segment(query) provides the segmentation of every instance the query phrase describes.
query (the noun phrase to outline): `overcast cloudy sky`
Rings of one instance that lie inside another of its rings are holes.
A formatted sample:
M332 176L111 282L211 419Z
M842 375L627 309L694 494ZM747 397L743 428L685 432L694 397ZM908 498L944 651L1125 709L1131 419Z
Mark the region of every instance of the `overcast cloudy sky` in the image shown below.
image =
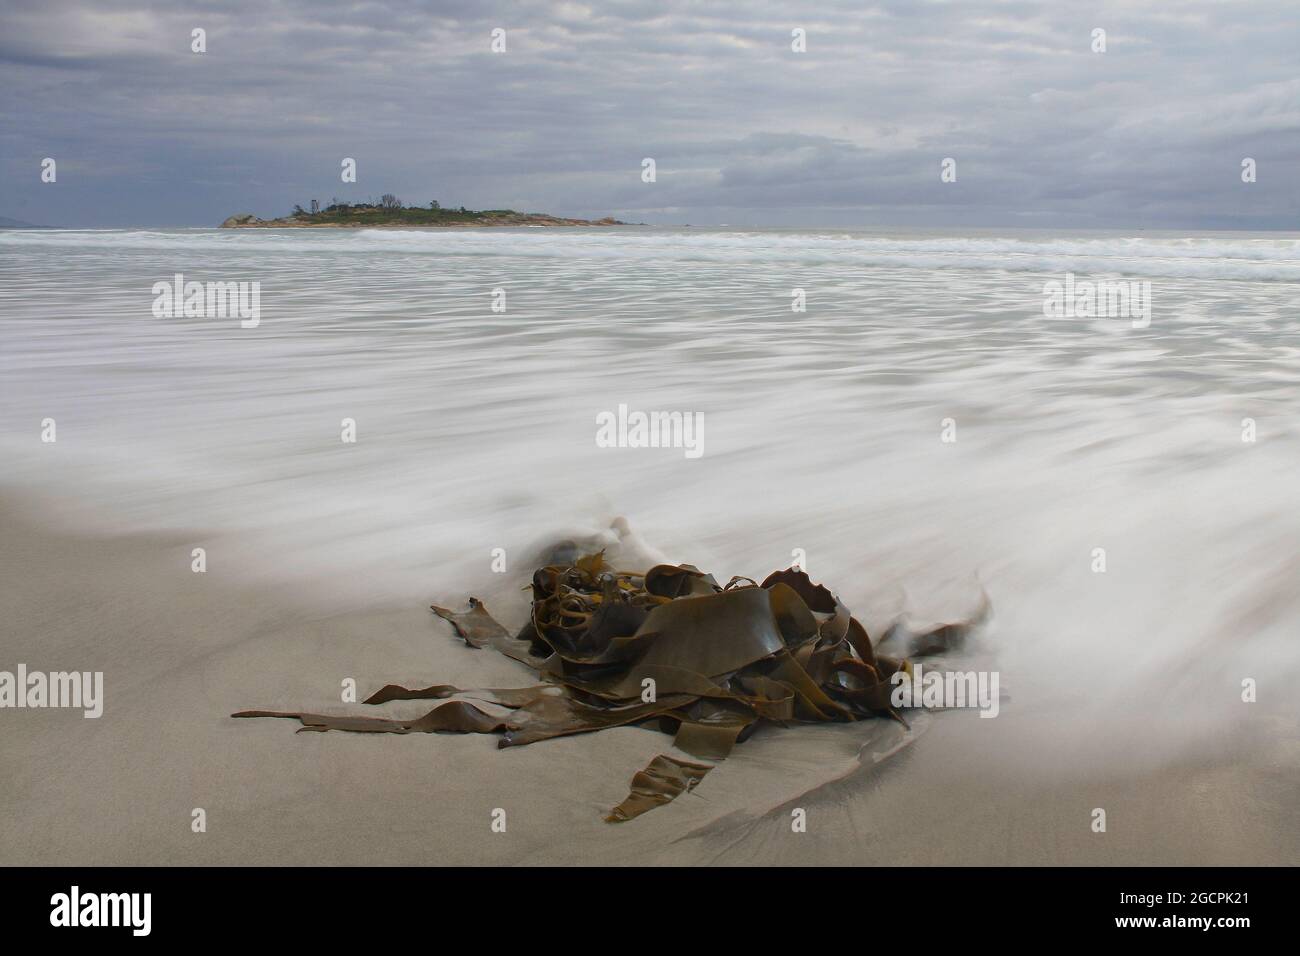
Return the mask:
M392 191L404 200L664 223L786 225L909 225L1161 228L1300 228L1300 10L1288 2L954 2L701 3L678 0L585 3L363 2L100 2L3 0L0 10L0 215L51 225L214 225L236 211L276 216L312 198L362 200ZM339 182L342 157L358 160L357 184ZM41 160L57 159L57 183L40 182ZM940 182L942 158L957 160L957 183ZM657 160L658 182L641 182L642 158ZM1241 182L1242 158L1257 160L1258 182ZM207 53L191 53L191 30L206 29ZM491 53L491 30L505 28L507 52ZM807 53L791 51L791 30L807 30ZM1094 28L1106 29L1106 53L1092 52Z

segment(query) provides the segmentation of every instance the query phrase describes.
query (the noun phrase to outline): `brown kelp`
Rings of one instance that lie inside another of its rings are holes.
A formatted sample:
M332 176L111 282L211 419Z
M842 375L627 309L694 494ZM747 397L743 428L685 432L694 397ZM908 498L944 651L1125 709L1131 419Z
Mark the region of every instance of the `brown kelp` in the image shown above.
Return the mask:
M668 802L697 785L712 766L764 723L845 722L879 717L903 720L891 703L892 677L912 670L908 659L957 649L988 611L986 602L975 620L914 633L897 623L875 647L866 630L834 594L795 567L773 573L760 583L739 576L724 584L694 566L661 564L640 573L610 567L603 551L539 568L533 575L531 615L514 636L474 597L463 610L431 607L472 648L492 648L530 668L538 680L533 686L511 689L465 689L446 684L414 689L390 683L364 701L371 705L397 700L439 700L430 711L414 719L260 711L242 711L234 717L290 717L302 722L302 731L498 733L501 748L630 724L651 725L674 735L674 747L696 760L660 755L634 776L629 795L605 819L623 821ZM882 651L895 644L908 656L890 656ZM480 704L495 705L505 716L488 712Z

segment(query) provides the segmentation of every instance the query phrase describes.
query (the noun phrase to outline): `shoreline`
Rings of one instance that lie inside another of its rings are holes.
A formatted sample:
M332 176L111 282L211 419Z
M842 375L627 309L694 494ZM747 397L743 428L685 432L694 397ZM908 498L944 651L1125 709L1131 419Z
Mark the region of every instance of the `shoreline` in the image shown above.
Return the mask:
M624 795L631 775L657 753L671 752L671 736L635 726L498 751L495 739L469 735L296 734L285 721L244 722L228 716L242 707L307 708L356 713L358 705L338 703L340 680L353 677L361 698L386 682L449 679L461 686L523 686L531 681L513 661L468 648L421 605L316 608L311 591L189 571L187 534L92 535L56 529L28 499L0 493L0 569L11 584L0 604L0 664L105 671L105 712L98 721L67 711L3 711L0 716L19 732L0 735L0 761L13 770L0 785L0 856L14 863L91 864L747 863L1144 864L1286 864L1300 851L1286 807L1299 781L1294 726L1262 712L1180 758L1145 748L1140 736L1091 749L1072 736L1068 707L1035 713L1008 701L998 721L971 720L972 714L917 715L916 733L903 741L892 722L769 729L737 748L693 793L627 824L606 824L601 815ZM1110 834L1090 833L1088 812L1097 805L1109 809ZM791 833L789 814L794 805L807 809L808 832ZM490 811L508 807L508 834L490 832ZM200 806L207 814L208 832L190 832L190 813ZM384 711L411 717L426 705L411 701ZM874 753L901 750L878 764Z

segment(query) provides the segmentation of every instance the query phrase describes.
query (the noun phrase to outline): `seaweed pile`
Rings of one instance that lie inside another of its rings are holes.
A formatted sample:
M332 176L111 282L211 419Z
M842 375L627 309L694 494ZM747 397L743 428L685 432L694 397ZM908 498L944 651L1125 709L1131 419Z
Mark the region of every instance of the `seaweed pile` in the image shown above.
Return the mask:
M628 797L605 817L612 822L631 819L693 788L718 761L764 723L845 722L879 717L903 721L890 700L894 674L912 671L907 657L883 654L886 645L914 658L957 649L978 621L946 625L917 635L896 624L875 648L865 629L836 596L795 567L773 573L760 583L738 576L724 585L692 565L658 565L642 573L609 567L604 551L538 569L533 575L531 616L514 637L473 597L463 611L432 607L472 647L493 649L534 670L539 683L519 689L463 689L448 684L413 689L390 683L364 703L428 699L444 701L412 720L247 710L234 717L285 717L300 720L303 731L500 733L500 747L520 746L555 737L629 725L651 725L674 735L674 747L696 760L661 754L634 776ZM475 700L507 711L503 717L483 709Z

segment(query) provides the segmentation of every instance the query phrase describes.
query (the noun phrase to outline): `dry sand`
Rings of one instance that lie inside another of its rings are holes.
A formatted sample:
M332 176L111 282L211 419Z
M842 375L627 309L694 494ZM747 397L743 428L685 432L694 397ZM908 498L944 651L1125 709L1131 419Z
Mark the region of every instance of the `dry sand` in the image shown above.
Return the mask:
M486 736L297 734L292 720L232 720L229 713L246 708L354 711L362 707L339 703L340 681L353 676L362 698L386 682L522 687L529 676L509 659L466 647L422 606L326 608L306 587L296 592L189 571L191 536L97 537L52 530L31 501L10 496L0 508L0 669L104 670L106 704L98 721L69 710L0 710L0 862L8 864L662 864L1291 864L1300 859L1300 738L1293 720L1261 709L1190 752L1171 754L1118 721L1081 736L1066 710L1037 712L1008 700L995 721L960 712L920 716L909 735L888 721L771 730L743 744L691 794L628 824L605 824L602 814L623 797L633 773L670 746L671 738L648 729L626 728L502 750ZM1090 831L1093 807L1107 808L1107 833ZM791 832L791 809L807 811L807 833ZM409 701L375 711L419 713L429 704ZM206 810L207 833L191 832L192 809ZM506 810L506 833L489 829L495 808ZM427 599L453 604L465 597L431 590Z

